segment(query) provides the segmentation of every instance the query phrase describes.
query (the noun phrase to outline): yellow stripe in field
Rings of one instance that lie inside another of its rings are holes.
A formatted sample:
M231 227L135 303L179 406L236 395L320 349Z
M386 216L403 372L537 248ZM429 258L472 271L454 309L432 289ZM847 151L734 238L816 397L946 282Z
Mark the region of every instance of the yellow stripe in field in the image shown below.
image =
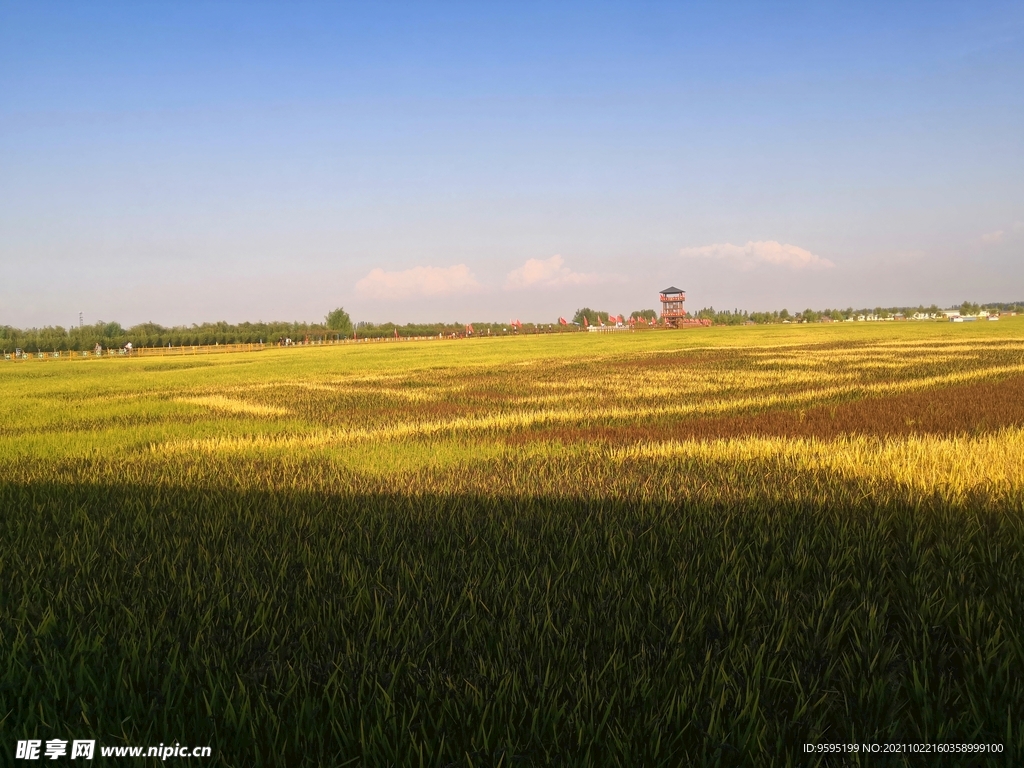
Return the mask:
M203 406L216 410L238 413L269 416L278 415L288 415L290 411L280 407L256 404L220 396L202 396L204 397L177 398L175 402L180 402Z

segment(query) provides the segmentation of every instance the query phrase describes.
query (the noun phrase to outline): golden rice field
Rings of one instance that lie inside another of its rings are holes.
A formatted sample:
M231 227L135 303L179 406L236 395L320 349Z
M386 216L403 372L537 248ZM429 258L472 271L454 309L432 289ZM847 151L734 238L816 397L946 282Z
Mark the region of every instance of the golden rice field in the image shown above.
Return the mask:
M94 738L104 744L210 744L215 765L515 766L544 765L919 765L920 754L806 753L804 744L931 743L927 765L1018 765L1024 745L1024 318L1005 318L996 324L890 323L747 327L290 348L196 357L6 362L0 370L0 730L13 739ZM986 753L951 751L956 744L989 745Z

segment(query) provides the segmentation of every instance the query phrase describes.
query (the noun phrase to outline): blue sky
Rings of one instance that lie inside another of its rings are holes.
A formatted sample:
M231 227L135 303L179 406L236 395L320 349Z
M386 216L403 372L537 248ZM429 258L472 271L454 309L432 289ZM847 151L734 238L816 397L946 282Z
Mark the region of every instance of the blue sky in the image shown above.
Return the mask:
M658 289L672 283L687 290L689 307L768 309L1024 299L1024 5L1018 3L904 4L388 4L384 7L326 4L146 3L0 4L0 325L72 324L83 311L87 321L187 323L209 320L318 319L340 304L361 320L552 320L585 305L622 313L656 304Z

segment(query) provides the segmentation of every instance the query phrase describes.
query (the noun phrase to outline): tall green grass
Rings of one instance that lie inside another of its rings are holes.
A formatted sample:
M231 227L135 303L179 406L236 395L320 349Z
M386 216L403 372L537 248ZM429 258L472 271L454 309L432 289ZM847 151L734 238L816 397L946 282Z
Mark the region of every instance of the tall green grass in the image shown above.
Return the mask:
M799 751L806 741L990 742L1004 744L1003 764L1014 764L1024 747L1021 729L1024 578L1022 509L994 509L982 498L954 508L893 489L864 500L862 488L827 477L796 477L797 498L751 492L747 499L716 503L700 492L640 500L429 492L444 476L407 477L411 492L309 463L280 461L251 466L248 474L206 463L175 468L81 465L77 482L19 483L0 486L3 596L0 705L8 738L87 734L105 743L210 743L221 764L504 765L804 765L815 762ZM766 476L769 467L732 468L696 463L659 470L687 475L694 489ZM573 465L556 468L562 482L572 477ZM962 759L938 758L928 764L963 765ZM514 463L492 469L514 474Z

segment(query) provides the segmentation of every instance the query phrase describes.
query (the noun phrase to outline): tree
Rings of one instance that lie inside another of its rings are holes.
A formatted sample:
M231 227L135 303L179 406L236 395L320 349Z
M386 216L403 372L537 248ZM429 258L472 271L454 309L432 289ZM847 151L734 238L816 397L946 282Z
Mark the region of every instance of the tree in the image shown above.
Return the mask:
M108 339L123 336L125 332L121 325L117 322L103 323L102 335Z
M343 308L339 307L329 313L325 319L326 325L328 330L336 331L347 336L352 332L352 324L350 316Z
M598 325L598 317L603 322L608 322L609 313L604 311L596 311L586 307L577 310L573 318L573 322L579 325L583 325L583 320L585 317L590 325Z
M630 316L633 319L641 318L648 321L657 320L658 315L656 311L652 309L641 310L633 311Z

